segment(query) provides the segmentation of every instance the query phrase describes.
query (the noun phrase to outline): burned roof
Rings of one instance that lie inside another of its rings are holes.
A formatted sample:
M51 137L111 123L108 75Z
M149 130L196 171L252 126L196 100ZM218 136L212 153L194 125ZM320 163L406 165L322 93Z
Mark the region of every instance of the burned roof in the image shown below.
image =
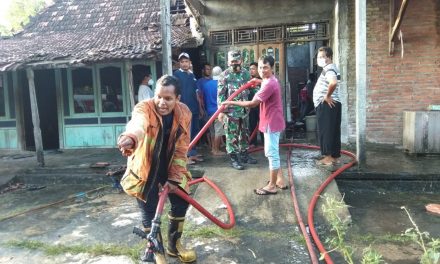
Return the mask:
M83 64L120 59L132 59L157 58L161 51L160 12L159 0L56 0L55 3L45 9L32 19L22 32L10 38L0 40L0 71L15 68L32 63L51 63L62 62L70 64ZM172 29L172 47L188 48L198 46L201 41L194 37L189 26L189 15L180 11L171 15Z

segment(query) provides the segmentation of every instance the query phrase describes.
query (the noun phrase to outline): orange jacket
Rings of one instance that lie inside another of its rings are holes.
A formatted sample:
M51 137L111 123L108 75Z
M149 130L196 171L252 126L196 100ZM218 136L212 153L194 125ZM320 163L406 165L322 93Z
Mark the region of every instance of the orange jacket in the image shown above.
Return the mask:
M125 132L121 134L131 137L135 141L134 151L127 159L127 169L121 180L121 184L126 193L137 198L145 201L144 192L144 188L149 177L157 177L160 152L163 140L162 135L162 117L157 113L153 99L149 99L138 103L133 110L131 119L127 124ZM191 112L185 104L178 102L175 107L172 126L167 151L170 158L170 162L168 166L168 180L178 183L179 187L189 192L189 182L192 178L187 166L187 153L190 140L190 124L192 116Z

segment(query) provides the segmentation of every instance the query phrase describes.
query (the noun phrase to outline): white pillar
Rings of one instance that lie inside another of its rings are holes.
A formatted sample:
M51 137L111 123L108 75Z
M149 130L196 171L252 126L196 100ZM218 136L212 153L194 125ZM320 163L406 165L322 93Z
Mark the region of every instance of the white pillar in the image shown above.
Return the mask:
M355 51L356 49L356 135L357 153L358 165L360 168L365 166L366 160L366 150L365 146L366 140L366 103L367 99L366 95L367 85L366 81L367 67L367 58L366 53L367 49L366 26L366 0L356 0L355 8L356 22L356 41L355 39L356 46Z
M349 143L349 113L348 84L348 59L350 52L350 33L347 25L349 22L348 13L349 15L348 4L348 0L335 0L334 21L335 21L334 30L334 36L333 38L334 44L332 44L333 52L333 60L339 67L341 78L339 85L340 97L342 105L341 128L341 142L345 143Z

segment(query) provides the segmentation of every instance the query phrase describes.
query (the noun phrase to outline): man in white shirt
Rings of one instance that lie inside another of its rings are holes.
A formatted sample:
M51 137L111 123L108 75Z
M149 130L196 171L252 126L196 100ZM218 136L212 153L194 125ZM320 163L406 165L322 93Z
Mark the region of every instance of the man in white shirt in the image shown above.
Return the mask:
M317 60L317 65L323 69L313 91L313 99L316 112L318 132L321 153L323 157L322 159L317 161L317 165L330 166L339 162L341 147L341 114L342 110L341 100L339 94L339 84L340 74L338 69L333 62L333 50L329 47L322 47L318 49Z
M139 87L138 94L138 102L148 99L153 98L154 96L154 94L151 88L152 87L154 83L151 77L151 73L149 73L145 75Z

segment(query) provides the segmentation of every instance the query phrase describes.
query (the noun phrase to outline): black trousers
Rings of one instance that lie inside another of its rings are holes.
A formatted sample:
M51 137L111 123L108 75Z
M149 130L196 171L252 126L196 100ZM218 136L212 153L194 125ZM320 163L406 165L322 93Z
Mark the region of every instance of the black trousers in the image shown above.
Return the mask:
M330 155L335 158L338 158L342 155L340 154L341 148L341 120L342 108L340 102L335 102L335 106L331 108L326 102L322 102L316 109L317 121L318 134L318 138L322 155Z
M159 183L163 185L166 183L167 177L166 175L161 175L153 184L153 180L148 179L144 192L149 194L146 198L147 200L146 204L143 200L136 199L141 212L142 222L143 226L147 228L151 227L151 223L155 215L155 214L159 199ZM184 217L189 206L188 202L187 202L179 196L169 192L168 196L171 206L170 212L173 217Z
M251 107L249 114L249 137L250 137L257 126L259 121L259 106L256 107L252 108ZM249 143L255 146L259 145L258 144L258 139L257 141L258 135L259 134L260 134L260 138L263 145L264 145L264 134L258 131L257 132L255 136Z

